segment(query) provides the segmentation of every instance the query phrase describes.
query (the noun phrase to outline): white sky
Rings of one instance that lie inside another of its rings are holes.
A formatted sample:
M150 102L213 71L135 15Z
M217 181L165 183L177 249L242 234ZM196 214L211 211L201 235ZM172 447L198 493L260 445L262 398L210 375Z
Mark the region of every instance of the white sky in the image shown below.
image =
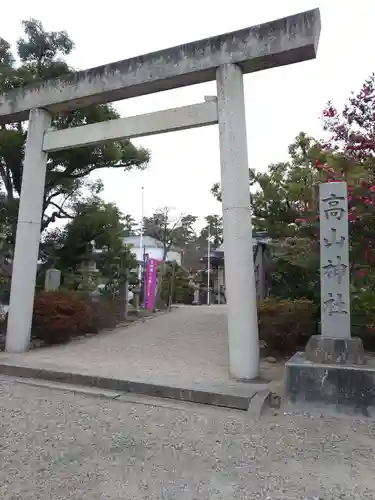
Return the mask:
M339 105L375 70L373 29L375 16L375 2L368 0L264 0L257 2L246 0L233 0L221 3L217 0L191 0L181 3L171 0L152 0L91 2L70 0L58 3L47 0L19 0L0 17L0 35L13 44L22 33L20 21L32 17L41 20L47 30L66 30L77 46L68 62L77 69L84 69L265 22L315 7L321 7L322 29L318 56L316 60L245 76L245 85L249 165L263 171L269 163L284 160L287 156L287 148L299 131L304 131L317 137L321 135L320 113L327 100L331 99ZM155 136L134 141L150 149L152 154L151 164L146 172L101 171L99 175L105 182L104 199L116 202L122 211L139 219L141 214L141 187L144 186L146 215L150 215L155 208L167 205L179 212L191 213L200 217L212 213L220 213L221 208L210 193L211 184L220 180L218 134L215 126ZM204 101L204 96L216 94L214 82L119 102L117 106L122 117Z

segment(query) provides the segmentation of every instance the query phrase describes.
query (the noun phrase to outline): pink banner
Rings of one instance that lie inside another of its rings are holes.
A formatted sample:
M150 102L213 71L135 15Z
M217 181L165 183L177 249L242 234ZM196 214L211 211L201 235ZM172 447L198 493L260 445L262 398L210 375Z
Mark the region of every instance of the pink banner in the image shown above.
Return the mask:
M146 267L145 300L145 306L148 310L153 311L154 307L156 291L157 271L159 261L151 258L147 258Z

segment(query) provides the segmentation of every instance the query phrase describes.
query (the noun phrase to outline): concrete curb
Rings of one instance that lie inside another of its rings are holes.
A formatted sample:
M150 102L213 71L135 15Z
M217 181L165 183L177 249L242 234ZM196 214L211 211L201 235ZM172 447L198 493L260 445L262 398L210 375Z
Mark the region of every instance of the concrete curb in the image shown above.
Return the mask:
M247 411L250 417L257 420L264 414L265 410L268 406L270 394L269 390L262 390L255 394L251 400Z
M281 397L278 395L272 392L268 389L261 390L255 394L251 401L248 409L248 413L250 417L257 421L269 411L279 409L281 405Z
M21 366L4 363L0 363L0 374L7 376L50 381L79 386L91 387L128 394L135 394L167 399L173 399L181 401L224 407L246 411L248 410L252 399L258 392L264 392L265 386L250 384L246 387L237 388L233 386L229 387L207 387L198 385L195 387L175 387L162 384L147 382L123 380L98 376L52 370L27 366Z

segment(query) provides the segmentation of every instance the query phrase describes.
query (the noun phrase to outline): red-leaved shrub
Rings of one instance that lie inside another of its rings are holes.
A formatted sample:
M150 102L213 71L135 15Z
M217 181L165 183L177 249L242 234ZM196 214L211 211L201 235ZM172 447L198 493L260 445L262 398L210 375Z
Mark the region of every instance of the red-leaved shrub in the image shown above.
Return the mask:
M270 299L262 300L258 305L259 338L265 342L270 353L274 355L291 355L304 345L310 336L316 333L317 326L315 317L316 309L313 302L307 299L284 300Z
M46 344L59 344L67 342L73 338L82 335L90 333L97 333L99 329L99 323L96 319L98 314L98 310L91 301L91 299L77 292L65 291L60 291L56 292L40 292L35 296L32 330L32 336L43 341Z

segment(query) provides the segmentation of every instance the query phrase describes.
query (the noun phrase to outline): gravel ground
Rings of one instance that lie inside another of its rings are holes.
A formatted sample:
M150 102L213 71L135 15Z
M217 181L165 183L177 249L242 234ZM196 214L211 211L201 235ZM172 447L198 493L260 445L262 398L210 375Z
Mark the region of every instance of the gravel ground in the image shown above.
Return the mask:
M253 423L245 413L182 404L170 408L123 402L11 382L3 378L0 382L0 499L80 499L148 499L183 499L190 500L213 499L286 499L290 500L305 499L375 499L375 422L314 418L281 414L267 417L261 422Z
M228 347L226 306L181 306L173 309L171 313L161 313L152 319L144 322L139 322L125 328L117 328L110 332L75 341L66 345L37 349L21 354L0 353L0 362L49 370L57 369L64 372L137 381L148 383L186 387L198 384L206 387L220 385L241 387L241 382L234 381L229 377L228 362ZM261 375L268 380L283 380L283 364L261 363Z

